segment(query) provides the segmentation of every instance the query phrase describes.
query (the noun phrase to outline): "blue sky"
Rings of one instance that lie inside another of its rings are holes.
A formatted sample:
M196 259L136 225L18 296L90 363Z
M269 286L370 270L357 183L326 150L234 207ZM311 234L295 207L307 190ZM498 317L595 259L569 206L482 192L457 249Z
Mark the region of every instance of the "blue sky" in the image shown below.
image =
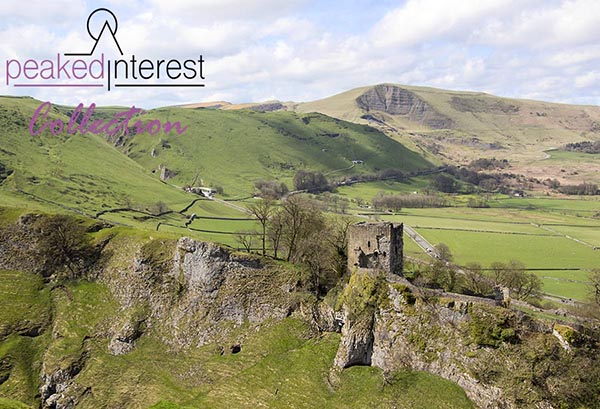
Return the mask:
M391 82L463 90L483 91L502 96L600 105L600 3L596 0L432 0L380 1L358 0L343 1L279 0L176 0L86 1L82 0L24 1L5 0L0 5L0 74L3 79L6 59L46 58L58 52L87 50L91 44L84 27L87 17L96 7L107 7L114 11L119 21L118 39L125 54L146 58L187 58L204 54L207 86L202 89L159 89L115 90L16 89L2 84L1 94L25 94L63 104L87 103L133 105L148 107L200 101L223 100L232 102L261 101L272 99L303 101L317 99L360 86L384 82Z

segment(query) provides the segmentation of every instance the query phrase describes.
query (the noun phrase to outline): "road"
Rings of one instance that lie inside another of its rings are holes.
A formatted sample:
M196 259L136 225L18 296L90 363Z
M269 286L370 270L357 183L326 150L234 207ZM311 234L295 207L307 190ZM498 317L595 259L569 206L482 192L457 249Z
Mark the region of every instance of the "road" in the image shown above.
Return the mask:
M422 236L418 233L411 227L404 223L404 230L411 239L418 245L429 255L434 258L437 253L433 245L430 243Z

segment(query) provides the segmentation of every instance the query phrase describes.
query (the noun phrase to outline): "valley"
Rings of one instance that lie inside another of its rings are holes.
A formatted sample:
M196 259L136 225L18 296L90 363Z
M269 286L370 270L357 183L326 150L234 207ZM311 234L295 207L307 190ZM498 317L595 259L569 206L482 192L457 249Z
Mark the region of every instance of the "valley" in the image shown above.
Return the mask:
M0 97L0 297L0 407L149 407L162 409L204 407L364 407L375 401L385 408L484 407L484 402L513 407L592 405L597 391L598 319L593 275L600 265L599 155L565 149L568 142L591 146L600 139L600 108L501 98L479 92L463 92L390 84L358 88L319 101L233 104L221 101L151 109L142 116L131 112L130 123L182 124L186 132L157 133L136 131L135 126L113 132L28 132L28 124L41 102L28 97ZM404 276L362 274L347 266L349 224L363 222L404 224ZM78 108L53 104L46 113L49 123L69 124ZM56 226L70 226L72 252L56 253ZM125 108L97 106L89 120L108 121ZM494 287L504 285L512 292L513 305L494 303ZM433 246L424 251L407 233L412 229ZM540 366L528 367L522 355L533 356ZM347 366L334 367L347 347ZM585 367L590 379L577 374ZM504 278L527 280L516 284Z

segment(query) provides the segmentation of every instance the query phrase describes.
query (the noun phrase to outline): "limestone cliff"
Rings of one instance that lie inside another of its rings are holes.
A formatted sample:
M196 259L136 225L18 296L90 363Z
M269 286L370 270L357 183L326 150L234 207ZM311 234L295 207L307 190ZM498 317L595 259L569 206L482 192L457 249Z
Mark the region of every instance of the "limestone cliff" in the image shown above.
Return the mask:
M376 308L371 310L372 320L361 308L362 325L357 325L351 320L346 320L334 366L340 368L356 365L370 365L378 367L389 373L406 367L435 374L459 384L480 408L539 408L568 407L586 395L580 388L586 377L580 370L579 365L588 366L598 361L597 350L597 339L581 340L577 352L565 350L558 339L552 335L552 324L531 319L521 313L497 306L487 300L445 293L433 294L391 277L397 283L379 282L387 297L377 297ZM356 286L356 282L375 281L375 277L350 280L359 294L369 287L364 285ZM356 298L344 302L344 309L356 311ZM372 295L378 291L369 290Z
M358 106L368 113L371 112L383 112L392 115L402 116L414 122L419 123L434 129L451 129L453 124L451 119L436 111L432 106L412 92L398 86L386 84L381 84L371 88L356 99Z

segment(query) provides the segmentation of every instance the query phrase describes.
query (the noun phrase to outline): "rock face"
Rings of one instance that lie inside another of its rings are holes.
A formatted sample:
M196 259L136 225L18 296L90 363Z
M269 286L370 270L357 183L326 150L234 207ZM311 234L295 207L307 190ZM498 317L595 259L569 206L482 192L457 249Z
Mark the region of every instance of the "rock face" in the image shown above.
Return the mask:
M43 408L56 409L70 409L76 407L77 403L77 396L81 396L81 392L73 391L73 380L83 368L87 359L87 353L83 353L80 357L72 362L65 368L59 368L51 372L46 369L45 364L42 370L42 385L40 388L40 392Z
M160 180L163 181L167 181L177 175L177 172L174 171L170 169L163 165L159 165L160 176Z
M495 305L495 301L447 293L421 290L404 281L393 283L381 281L379 285L387 292L387 297L373 296L381 293L371 285L356 285L374 281L366 279L357 280L352 276L348 285L355 289L346 288L344 294L359 294L344 305L346 319L341 332L342 336L334 362L335 371L354 365L373 365L389 373L407 368L431 373L456 383L464 389L468 397L481 408L545 408L560 407L564 398L572 393L573 384L560 380L558 374L570 373L569 378L578 378L579 365L573 359L573 351L566 351L552 334L552 327L544 322L531 319L520 313ZM547 371L538 378L532 374L541 370ZM363 299L367 306L356 307ZM370 274L359 271L356 276Z
M390 286L391 307L380 311L375 321L373 332L374 339L372 364L389 372L406 366L415 370L426 371L455 382L465 390L470 399L483 408L515 408L503 396L499 388L480 382L466 369L475 361L465 355L472 351L463 345L464 335L457 329L469 319L469 304L459 301L454 303L452 307L444 306L421 306L425 312L412 315L407 314L407 305L402 294Z
M405 89L392 85L382 84L374 87L367 91L356 99L358 106L367 112L384 112L391 115L396 115L405 117L411 121L419 123L433 129L448 129L452 128L453 123L451 119L446 117L433 109L431 105L424 101L415 94Z
M373 328L374 320L374 316L370 314L359 319L351 319L347 312L345 322L342 328L342 336L334 362L334 366L340 368L345 368L357 365L371 365L372 361L374 338Z
M121 355L126 354L133 350L135 346L135 342L142 334L142 321L128 320L118 329L111 339L108 348L110 353L114 355Z
M212 243L201 242L182 237L175 243L158 244L160 251L172 257L159 261L139 255L129 268L108 269L102 279L109 287L125 310L145 305L143 314L137 317L151 331L159 336L166 343L176 348L203 345L223 335L223 323L228 322L238 326L245 322L258 324L269 318L284 318L295 308L290 296L298 284L298 276L274 265L265 265L259 257L237 254ZM115 328L111 344L111 353L127 353L134 345L136 330L131 322L120 328Z

